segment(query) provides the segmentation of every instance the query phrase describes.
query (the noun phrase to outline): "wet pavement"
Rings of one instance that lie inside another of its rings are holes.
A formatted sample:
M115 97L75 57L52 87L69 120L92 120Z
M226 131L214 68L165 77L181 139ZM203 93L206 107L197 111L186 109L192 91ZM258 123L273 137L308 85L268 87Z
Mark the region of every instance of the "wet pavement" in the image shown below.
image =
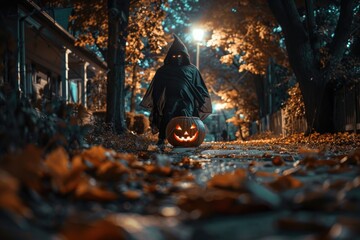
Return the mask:
M205 143L197 148L173 148L168 145L162 153L154 146L149 146L148 150L141 153L126 155L106 152L109 159L100 163L99 153L105 149L95 148L88 153L86 162L88 169L81 174L89 176L89 184L96 184L94 169L88 160L92 160L100 168L112 170L105 175L122 176L121 171L128 173L132 177L113 181L101 182L122 197L110 202L102 202L102 194L91 200L76 199L73 194L62 195L53 190L42 196L32 191L23 196L34 215L27 220L0 210L0 237L7 239L79 239L79 237L93 240L104 239L107 235L111 239L159 240L166 239L184 240L253 239L360 239L360 153L336 152L270 144L251 145L227 143ZM117 170L121 175L115 175Z
M254 209L248 212L231 214L214 214L209 217L186 222L185 227L188 234L184 239L329 239L360 239L360 232L354 228L360 227L360 206L356 200L360 200L360 180L358 167L351 167L343 171L332 167L330 163L333 159L341 158L342 153L324 152L320 154L317 150L301 151L288 149L280 146L267 148L263 146L257 147L223 144L204 143L199 149L173 149L168 154L182 157L187 156L192 161L201 163L202 167L192 171L198 184L207 190L209 181L216 176L233 172L239 169L245 169L249 174L244 187L258 203L264 203L271 208L263 211ZM291 176L303 186L299 187L286 187L278 192L269 189L267 185L281 176ZM322 161L329 161L312 168L305 168L300 164L302 159L314 159ZM278 167L274 160L278 158L283 161ZM349 185L347 192L345 185ZM351 195L348 199L344 195ZM253 207L250 203L249 208Z

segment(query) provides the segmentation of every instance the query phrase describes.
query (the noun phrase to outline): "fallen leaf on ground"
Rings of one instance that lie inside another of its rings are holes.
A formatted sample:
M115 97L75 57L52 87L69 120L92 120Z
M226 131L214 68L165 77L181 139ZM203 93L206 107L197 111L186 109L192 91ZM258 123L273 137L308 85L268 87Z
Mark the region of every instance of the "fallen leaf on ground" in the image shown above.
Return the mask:
M103 189L100 187L93 184L90 184L90 179L84 178L83 178L81 182L77 185L77 187L75 191L75 196L79 199L85 200L102 201L112 201L118 199L118 197L116 193ZM93 178L91 181L95 181Z
M172 168L169 166L160 166L152 164L150 165L145 165L144 168L147 173L156 175L165 176L170 176L172 173Z
M301 147L298 149L298 153L301 154L308 156L310 155L311 156L315 156L322 155L324 153L324 149L316 149L305 147Z
M114 154L114 158L115 158L119 160L124 160L128 162L129 164L130 165L138 160L137 156L135 154L125 153L116 153Z
M280 156L274 156L272 159L272 161L273 165L277 166L281 166L285 164L285 163L282 157Z
M328 159L326 160L322 159L318 159L314 157L305 157L304 159L299 162L299 164L304 165L309 169L315 169L315 168L327 166L328 167L333 167L339 164L339 161L332 159Z
M126 198L130 200L135 200L139 199L142 195L142 192L138 190L128 190L124 192L122 192L122 195Z
M3 209L8 210L14 213L24 216L29 217L31 216L31 212L23 203L19 196L18 197L19 184L18 180L5 171L0 169L0 208Z
M96 172L97 178L104 181L117 181L121 179L124 174L126 174L130 172L130 170L120 162L116 162L106 161L99 165Z
M91 240L116 239L118 240L127 239L125 231L120 227L108 220L104 219L101 219L93 222L75 221L69 220L65 225L58 235L59 239L73 240L77 240L82 239Z
M94 146L91 148L86 150L81 153L81 157L85 160L89 161L90 162L96 167L98 167L102 162L106 160L108 156L106 155L114 155L114 154L113 150L105 149L104 147L100 146Z
M307 174L307 173L303 168L302 166L297 166L292 168L286 169L282 172L283 177L284 176L291 175L295 175L306 176Z
M181 193L177 203L179 207L192 215L192 214L196 213L195 215L198 217L207 217L219 214L225 214L229 215L250 213L270 210L272 208L267 204L258 202L248 194L242 194L231 191L224 190L215 188L203 189L195 187L196 188L189 189Z
M28 186L39 191L42 187L40 180L44 173L42 162L42 156L43 150L33 145L27 145L23 150L10 154L6 155L1 162L1 167L23 183Z
M86 168L82 162L82 159L78 156L74 156L70 163L69 157L66 151L61 147L49 153L46 157L44 162L51 177L52 183L54 188L61 193L65 194L75 190L75 189L80 182L82 178L82 174L85 169Z
M256 172L252 172L258 177L277 177L280 175L274 172L262 171L254 171Z
M210 187L227 188L225 189L239 190L243 189L243 184L242 184L245 179L247 175L247 173L245 169L237 169L237 170L233 172L220 174L216 175L210 179L207 183L207 186Z
M285 175L287 176L282 176L278 177L275 181L268 183L268 186L274 190L277 191L283 191L296 188L299 188L303 186L303 183L299 180L289 175Z
M348 158L348 162L351 164L358 165L360 165L360 149L356 149L353 153L350 154Z

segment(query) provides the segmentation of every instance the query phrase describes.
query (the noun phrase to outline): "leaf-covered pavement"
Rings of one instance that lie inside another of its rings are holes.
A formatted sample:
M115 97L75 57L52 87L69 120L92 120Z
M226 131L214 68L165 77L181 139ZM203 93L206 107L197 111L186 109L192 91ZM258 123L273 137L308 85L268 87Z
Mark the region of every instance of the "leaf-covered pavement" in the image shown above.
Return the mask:
M196 149L173 149L169 146L161 153L153 144L137 151L118 151L98 145L71 153L59 148L47 152L30 145L18 153L5 156L1 161L0 182L0 222L0 239L191 239L297 239L354 239L360 237L360 149L358 135L318 136L314 139L298 136L286 139L255 140L247 142L205 143Z

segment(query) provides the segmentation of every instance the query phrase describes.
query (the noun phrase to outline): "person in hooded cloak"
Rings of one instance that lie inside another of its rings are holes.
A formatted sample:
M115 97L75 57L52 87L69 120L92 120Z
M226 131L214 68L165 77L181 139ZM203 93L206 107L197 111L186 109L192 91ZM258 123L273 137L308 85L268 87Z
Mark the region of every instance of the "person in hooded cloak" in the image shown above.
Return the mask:
M203 120L212 113L212 107L209 92L199 71L190 61L189 53L184 43L174 33L174 40L164 60L164 65L158 69L147 90L140 105L152 112L149 117L152 133L159 133L157 145L162 146L166 138L166 126L172 118L179 116L198 117Z

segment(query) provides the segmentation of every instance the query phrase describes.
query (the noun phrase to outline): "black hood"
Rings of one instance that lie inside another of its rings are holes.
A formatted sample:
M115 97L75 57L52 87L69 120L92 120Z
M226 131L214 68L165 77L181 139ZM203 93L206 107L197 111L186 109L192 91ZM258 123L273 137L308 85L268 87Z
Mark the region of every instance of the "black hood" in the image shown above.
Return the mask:
M173 34L174 40L165 58L164 63L165 64L169 64L170 62L171 56L175 54L182 53L183 56L185 60L186 65L190 65L190 58L187 47L185 45L180 39L177 35Z

